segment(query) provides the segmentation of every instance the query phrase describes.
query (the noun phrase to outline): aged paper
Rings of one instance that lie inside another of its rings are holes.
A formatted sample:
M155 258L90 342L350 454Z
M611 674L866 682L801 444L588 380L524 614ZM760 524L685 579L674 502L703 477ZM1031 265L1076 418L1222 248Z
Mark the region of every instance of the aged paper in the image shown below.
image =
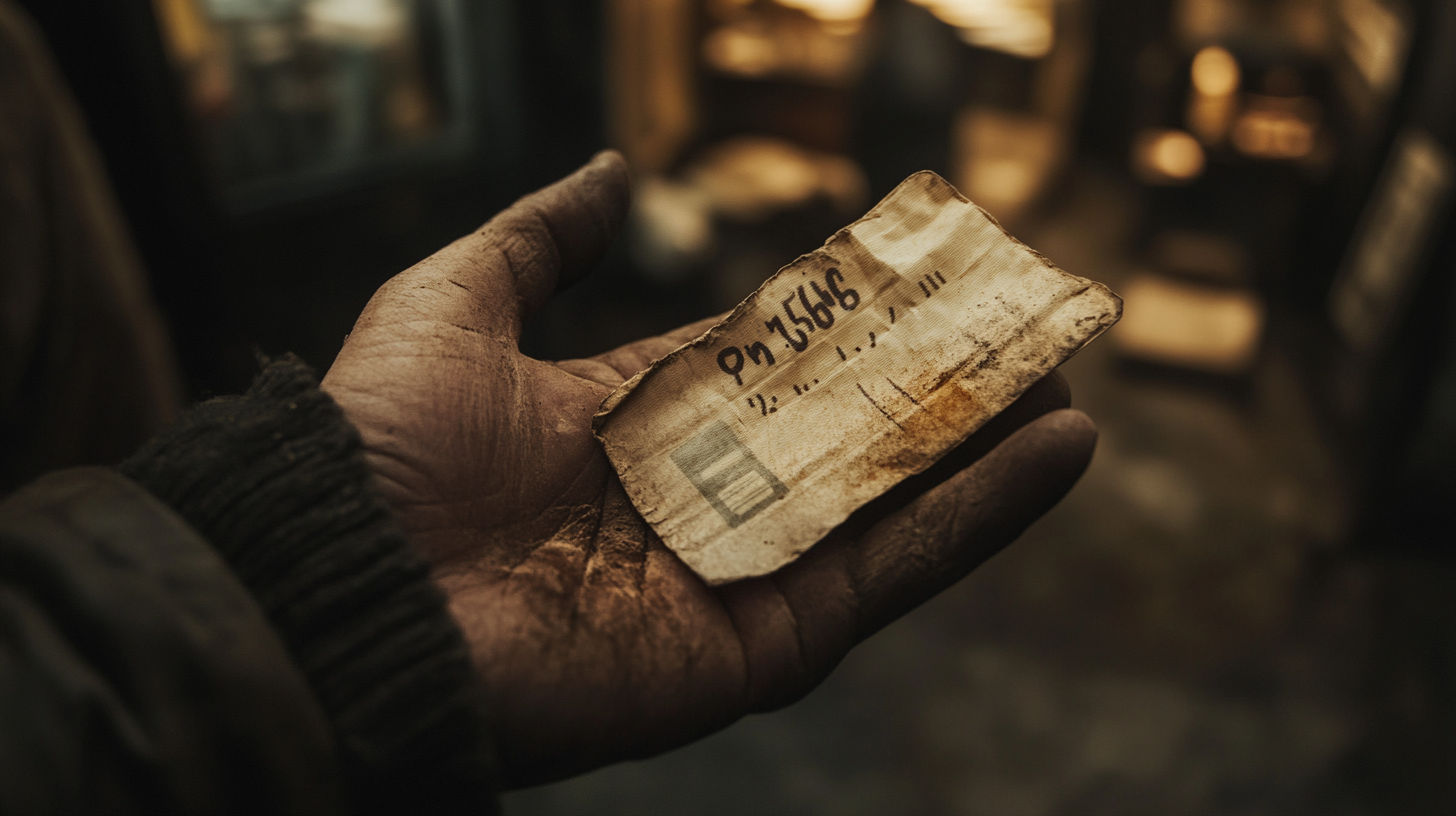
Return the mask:
M922 172L907 179L862 219L835 234L824 246L782 269L711 330L668 355L608 396L594 427L631 500L668 546L711 585L769 573L796 558L859 507L945 455L1047 373L1119 319L1122 302L1104 286L1061 271L1005 233L991 218L934 173Z

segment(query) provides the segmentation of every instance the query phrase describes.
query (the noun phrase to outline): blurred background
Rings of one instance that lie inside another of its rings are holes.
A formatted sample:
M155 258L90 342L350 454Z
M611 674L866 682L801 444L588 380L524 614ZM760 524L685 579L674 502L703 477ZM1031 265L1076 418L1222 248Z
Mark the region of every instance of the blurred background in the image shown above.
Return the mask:
M1425 0L603 0L26 0L83 108L168 323L193 398L246 388L255 352L295 352L324 370L374 288L523 194L568 172L604 145L626 152L638 179L629 230L593 277L552 304L528 329L527 350L548 359L585 355L733 306L773 272L854 219L912 171L935 169L1061 268L1108 283L1127 300L1124 322L1062 369L1103 435L1089 474L1051 515L966 581L854 652L823 687L786 712L753 717L688 749L506 797L507 813L1061 814L1066 813L1424 813L1456 810L1456 325L1456 209L1456 4Z

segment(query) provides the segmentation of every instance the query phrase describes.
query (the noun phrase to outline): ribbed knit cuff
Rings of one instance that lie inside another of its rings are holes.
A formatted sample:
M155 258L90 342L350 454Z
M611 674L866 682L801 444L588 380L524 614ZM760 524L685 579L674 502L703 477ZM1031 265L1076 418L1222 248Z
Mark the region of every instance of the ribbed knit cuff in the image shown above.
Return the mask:
M261 605L307 678L335 731L355 808L363 812L495 812L494 768L479 691L468 648L423 560L410 546L375 489L358 434L304 363L291 356L268 364L245 396L214 399L197 407L120 466L121 471L166 502L212 542Z

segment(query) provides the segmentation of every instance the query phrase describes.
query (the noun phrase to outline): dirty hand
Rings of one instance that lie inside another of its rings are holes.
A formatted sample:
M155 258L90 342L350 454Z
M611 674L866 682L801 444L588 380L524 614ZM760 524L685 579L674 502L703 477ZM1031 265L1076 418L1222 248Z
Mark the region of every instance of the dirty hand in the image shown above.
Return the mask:
M788 704L814 688L855 644L967 574L1058 501L1084 470L1096 438L1091 421L1071 409L1064 380L1053 374L937 466L864 508L797 562L767 577L710 589L662 543L631 505L589 427L604 395L655 359L708 328L708 320L588 359L554 363L527 358L517 348L523 322L559 288L587 272L614 237L627 211L630 178L620 155L601 153L574 175L521 200L480 229L385 283L361 315L323 384L359 430L382 491L416 546L426 554L472 649L487 691L507 784L517 786L550 781L619 760L648 756L699 738L746 715Z

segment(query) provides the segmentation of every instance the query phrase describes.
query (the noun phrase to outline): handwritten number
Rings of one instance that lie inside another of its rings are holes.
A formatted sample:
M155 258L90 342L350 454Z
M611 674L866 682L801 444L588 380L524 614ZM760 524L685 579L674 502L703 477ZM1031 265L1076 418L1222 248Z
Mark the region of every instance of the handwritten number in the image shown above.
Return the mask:
M801 352L808 347L808 338L803 330L796 329L797 340L790 336L781 318L777 316L771 320L765 322L765 327L771 331L777 331L794 351Z
M792 322L803 327L807 332L812 333L816 327L814 321L807 317L796 315L792 308L793 295L791 295L783 300L782 305L785 312ZM800 294L802 294L802 288L800 288Z
M836 304L834 296L824 290L820 285L818 281L811 281L809 284L814 294L824 306L831 308Z
M811 304L806 295L804 286L800 285L797 290L800 302L815 324L822 329L829 329L834 323L834 318L832 310L820 300Z
M794 352L803 352L809 347L809 335L818 329L829 329L835 324L834 305L851 312L861 303L861 296L855 289L844 287L845 277L839 269L831 267L824 273L824 287L817 280L798 286L795 292L780 302L785 316L775 316L763 324L770 333L777 332ZM751 359L755 365L774 365L776 360L772 351L762 342L753 342L742 348L730 347L723 349L718 355L718 363L721 370L733 377L738 385L744 384L741 375L747 360ZM760 396L757 403L764 415L775 410L768 407ZM792 306L796 295L804 314L797 314ZM842 348L835 347L842 359L848 360ZM871 334L871 348L876 342Z
M772 352L766 345L761 342L755 342L745 347L745 350L752 361L757 365L764 361L769 365L774 365L776 361Z
M825 281L831 295L837 300L840 307L847 311L853 311L860 303L860 297L857 291L851 288L841 290L839 286L844 280L843 275L839 269L831 267L826 272Z

